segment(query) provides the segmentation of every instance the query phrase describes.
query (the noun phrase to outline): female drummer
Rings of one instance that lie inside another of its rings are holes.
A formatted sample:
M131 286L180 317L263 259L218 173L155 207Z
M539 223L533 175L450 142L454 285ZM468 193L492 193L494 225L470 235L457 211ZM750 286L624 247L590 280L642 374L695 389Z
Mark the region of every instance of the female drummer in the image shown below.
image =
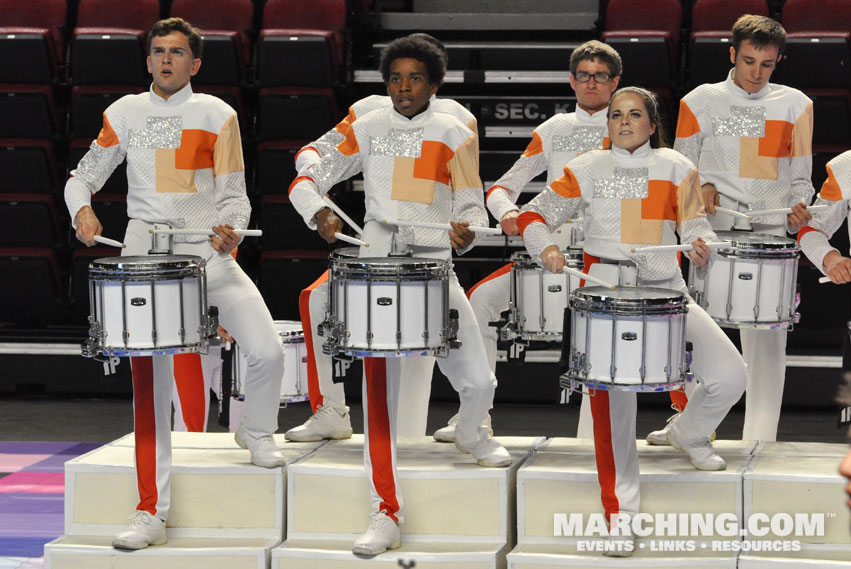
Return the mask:
M644 89L629 87L616 91L609 102L607 125L611 148L586 152L568 163L562 175L522 209L517 223L526 246L531 255L540 255L544 267L555 273L561 272L565 263L563 254L551 239L551 231L578 213L585 216L585 270L602 275L610 266L621 265L613 274L624 274L628 266L637 268L637 285L667 288L687 293L675 252L630 253L632 249L645 246L677 244L677 232L681 241L693 245L688 257L700 268L709 262L712 252L705 242L717 239L705 217L697 170L691 161L665 146L657 106L653 95ZM725 470L726 463L713 449L709 437L745 389L746 367L737 349L703 309L689 301L686 338L694 345L692 368L698 382L688 406L671 427L669 437L673 446L687 453L692 464L700 470ZM630 528L624 522L639 511L639 472L635 436L636 392L598 390L592 400L596 458L603 503L611 528L626 538L623 548L608 555L630 555L632 549Z

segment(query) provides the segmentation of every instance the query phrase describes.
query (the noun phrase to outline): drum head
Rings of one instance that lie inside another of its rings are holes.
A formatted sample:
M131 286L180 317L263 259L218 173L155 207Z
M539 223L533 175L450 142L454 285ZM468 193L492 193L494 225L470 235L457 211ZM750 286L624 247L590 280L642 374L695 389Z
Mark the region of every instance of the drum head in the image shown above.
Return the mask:
M300 334L303 330L302 323L299 321L282 320L278 321L274 321L275 328L279 333L292 332L298 331Z
M162 278L183 276L201 273L206 263L201 257L192 255L155 255L147 256L141 255L139 256L111 257L96 259L89 264L89 274L91 278L125 277L136 278L153 277Z
M332 258L331 267L332 275L336 277L354 281L369 280L375 281L418 280L447 277L450 265L449 260L414 257L365 257L352 259Z
M687 298L683 293L668 289L652 287L621 287L614 290L598 286L578 288L571 292L570 308L594 312L621 315L666 314L686 312Z
M736 231L718 231L716 234L720 241L730 241L733 247L719 249L719 252L731 252L735 251L756 254L761 252L765 252L767 256L773 256L777 253L796 253L800 250L795 240L780 236L771 235L771 234Z
M359 247L342 247L332 251L330 256L333 258L344 258L348 259L353 258L357 258L359 251Z

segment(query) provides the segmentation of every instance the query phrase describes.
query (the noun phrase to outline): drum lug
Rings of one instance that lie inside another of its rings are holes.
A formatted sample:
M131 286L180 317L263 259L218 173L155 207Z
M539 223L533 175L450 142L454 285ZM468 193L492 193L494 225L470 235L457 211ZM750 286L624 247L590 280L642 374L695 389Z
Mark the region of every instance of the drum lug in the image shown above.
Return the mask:
M451 349L457 349L461 347L462 343L457 339L457 335L459 326L459 314L457 309L450 309L449 314L447 330L447 337L450 350Z

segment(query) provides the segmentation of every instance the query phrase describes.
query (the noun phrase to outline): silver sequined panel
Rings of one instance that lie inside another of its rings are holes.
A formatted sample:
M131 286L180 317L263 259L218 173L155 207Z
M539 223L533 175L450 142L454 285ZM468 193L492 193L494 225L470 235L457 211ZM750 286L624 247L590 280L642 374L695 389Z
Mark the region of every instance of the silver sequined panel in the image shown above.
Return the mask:
M328 154L346 138L335 129L333 128L312 143L307 146L315 147L321 157Z
M649 190L649 168L622 168L614 167L614 177L606 179L598 179L594 180L594 199L602 199L647 198Z
M423 128L417 128L415 129L391 129L386 137L370 137L370 154L399 157L405 157L418 158L421 154L423 139Z
M687 138L676 138L674 145L674 149L685 156L694 163L698 164L700 156L700 144L698 135L694 135Z
M728 117L716 117L712 119L713 134L717 137L727 136L738 137L765 137L765 126L766 108L763 106L730 106L730 113Z
M544 217L550 230L554 230L565 222L577 209L581 207L581 198L574 198L568 199L559 195L551 189L547 189L535 198L535 209L541 213Z
M348 156L336 151L327 155L315 166L309 170L308 174L313 179L322 195L328 192L330 189L338 180L346 178L346 173L350 171L354 174L360 167L360 154Z
M118 144L105 148L92 141L90 148L77 165L74 175L86 184L92 192L100 190L114 170L124 159L125 153Z
M129 138L128 149L156 149L179 148L181 143L182 125L182 116L173 116L161 117L153 116L147 117L146 128L142 130L134 129L129 129Z
M576 126L569 135L565 136L561 135L554 135L552 142L552 152L564 152L583 153L592 149L601 148L604 137L606 133L604 128L600 127L596 127Z

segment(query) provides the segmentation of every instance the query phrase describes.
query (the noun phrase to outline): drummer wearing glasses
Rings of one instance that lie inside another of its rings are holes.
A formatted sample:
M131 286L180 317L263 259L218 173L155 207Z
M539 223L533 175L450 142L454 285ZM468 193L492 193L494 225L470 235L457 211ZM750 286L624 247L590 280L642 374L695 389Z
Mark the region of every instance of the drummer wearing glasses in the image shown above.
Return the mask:
M607 127L611 146L607 149L589 151L566 164L563 174L522 209L517 223L526 246L531 255L540 255L543 265L555 274L563 270L565 258L549 232L577 213L585 215L585 271L611 282L638 269L620 285L632 281L639 286L671 289L687 294L675 251L641 253L642 246L677 244L677 238L693 247L688 256L699 267L705 266L713 254L705 242L717 240L705 216L696 167L682 155L665 147L654 95L640 88L629 87L616 91L609 102ZM685 338L694 345L692 368L698 382L692 394L692 402L667 435L672 445L687 453L692 464L700 470L725 470L726 462L713 450L709 436L741 395L745 384L745 366L736 348L703 309L689 301ZM633 547L628 527L618 523L618 516L633 516L639 512L639 478L637 450L635 444L636 391L598 390L591 399L596 457L603 504L613 530L619 528L627 544L608 553L612 555L630 555Z

